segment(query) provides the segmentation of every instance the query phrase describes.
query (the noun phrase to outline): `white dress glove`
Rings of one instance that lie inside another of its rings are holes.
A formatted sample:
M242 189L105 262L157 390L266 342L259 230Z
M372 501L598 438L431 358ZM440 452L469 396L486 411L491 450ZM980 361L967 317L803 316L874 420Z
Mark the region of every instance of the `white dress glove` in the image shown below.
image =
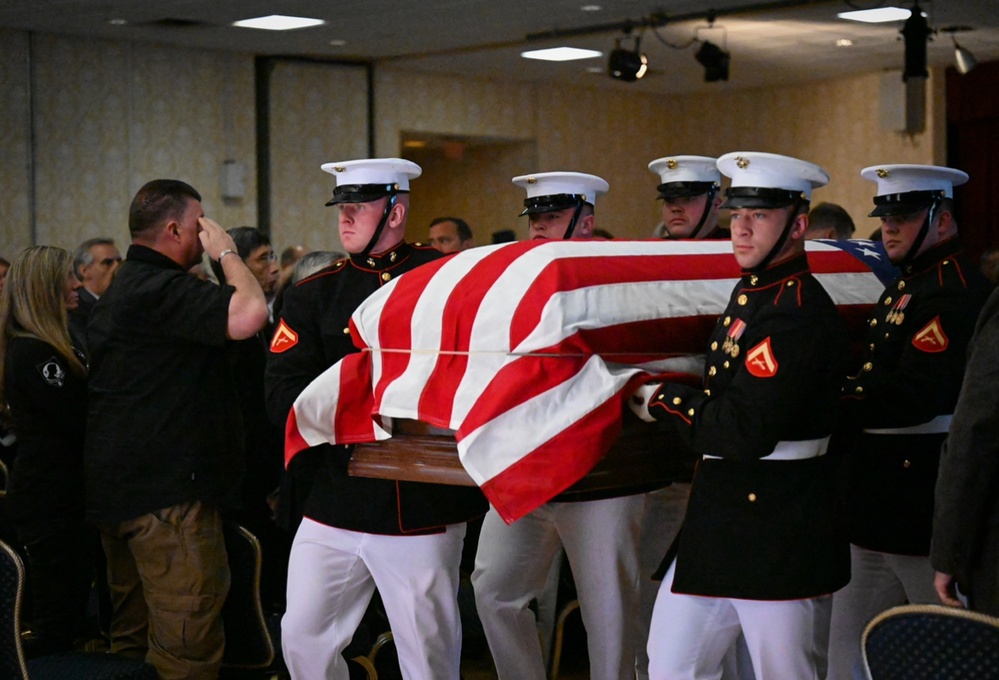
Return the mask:
M642 420L648 422L655 422L656 419L650 414L648 407L650 401L660 386L653 384L644 384L628 399L628 404L631 410Z

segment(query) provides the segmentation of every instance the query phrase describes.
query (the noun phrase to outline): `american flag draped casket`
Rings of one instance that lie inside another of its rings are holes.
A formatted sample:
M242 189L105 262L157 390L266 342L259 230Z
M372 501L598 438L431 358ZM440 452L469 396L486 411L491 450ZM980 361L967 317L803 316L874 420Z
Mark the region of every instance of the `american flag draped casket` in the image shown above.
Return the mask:
M296 401L286 427L286 462L302 450L322 443L353 444L388 439L391 418L414 419L454 431L461 463L504 519L510 523L546 502L584 476L606 452L621 431L623 403L651 375L692 370L690 357L702 353L713 325L725 307L740 274L728 241L531 241L475 248L418 268L385 285L362 304L351 318L351 334L361 351L346 357L309 384ZM812 241L807 244L810 266L852 327L860 325L894 273L880 245L867 241Z

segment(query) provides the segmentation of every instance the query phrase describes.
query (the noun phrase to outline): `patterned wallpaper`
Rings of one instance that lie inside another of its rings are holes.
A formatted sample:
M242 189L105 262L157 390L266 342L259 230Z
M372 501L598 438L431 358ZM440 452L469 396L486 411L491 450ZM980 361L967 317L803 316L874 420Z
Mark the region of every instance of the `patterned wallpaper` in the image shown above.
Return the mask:
M515 218L521 198L508 179L522 172L567 169L596 173L610 181L611 191L598 207L598 223L621 236L645 237L658 220L654 176L646 170L648 161L666 154L691 153L714 155L734 150L762 150L799 156L824 166L834 179L814 197L844 204L865 235L877 225L866 218L872 189L857 173L865 165L883 162L941 163L944 159L943 78L932 74L926 133L910 136L880 129L881 73L785 88L679 97L634 95L612 90L527 85L484 80L466 81L381 67L375 73L376 148L379 156L401 155L401 137L415 132L458 137L466 143L458 158L423 154L428 174L413 187L426 209L414 207L411 237L424 239L426 223L437 211L467 214L484 242L493 229L524 227ZM36 227L35 241L72 247L85 238L105 233L127 243L127 206L136 189L148 179L173 176L189 181L204 194L206 211L226 227L257 224L254 65L252 56L104 41L0 30L0 182L0 253L14 252L32 242L32 209ZM332 212L323 206L332 188L332 179L319 170L320 163L367 155L367 81L363 68L289 61L275 64L270 90L272 232L276 247L301 242L313 248L338 247ZM240 200L222 200L218 173L227 158L246 165L246 195ZM35 200L30 203L29 157L34 160ZM28 114L29 91L33 92L34 148Z
M28 73L28 37L26 33L0 29L0 44L4 45L0 53L0 186L4 187L0 194L0 255L9 260L18 252L32 243L30 212L30 133Z
M303 244L313 250L342 250L336 227L336 210L325 206L335 185L333 177L319 169L323 163L365 157L367 153L367 77L364 68L327 65L290 61L277 63L271 74L270 107L271 233L276 252L292 244Z
M121 247L128 243L127 223L128 205L136 190L149 179L171 177L186 180L202 193L206 213L227 227L256 223L256 199L252 57L46 35L32 35L33 90L36 242L72 248L84 239L100 235L114 236ZM4 250L15 250L30 242L30 209L0 206L0 224L4 224ZM222 201L219 171L225 159L237 160L247 167L245 198ZM0 180L12 187L25 172L6 152L0 160ZM2 97L3 139L9 137L8 121L16 120L17 97ZM23 68L1 87L26 95L30 78ZM12 61L6 49L0 57L6 72ZM14 132L25 145L27 125Z

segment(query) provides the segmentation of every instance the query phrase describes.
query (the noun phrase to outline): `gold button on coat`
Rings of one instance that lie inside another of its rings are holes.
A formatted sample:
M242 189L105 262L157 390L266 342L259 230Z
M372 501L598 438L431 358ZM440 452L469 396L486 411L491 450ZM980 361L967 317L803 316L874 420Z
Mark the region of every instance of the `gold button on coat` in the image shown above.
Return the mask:
M382 280L388 282L391 278L391 274L388 272L383 272L381 275Z
M867 362L863 365L863 369L866 373L867 372L871 371L873 368L873 363L871 362Z
M692 408L688 410L687 414L692 417L693 416L695 415L695 410Z
M674 405L678 405L682 403L682 402L681 398L677 397L674 397L672 401L672 402Z
M750 502L754 502L758 499L755 493L749 493L747 497Z
M748 297L745 294L741 294L737 299L737 303L741 306L742 306L746 305L748 301Z
M911 467L911 461L909 460L905 460L903 463L903 467L907 469Z

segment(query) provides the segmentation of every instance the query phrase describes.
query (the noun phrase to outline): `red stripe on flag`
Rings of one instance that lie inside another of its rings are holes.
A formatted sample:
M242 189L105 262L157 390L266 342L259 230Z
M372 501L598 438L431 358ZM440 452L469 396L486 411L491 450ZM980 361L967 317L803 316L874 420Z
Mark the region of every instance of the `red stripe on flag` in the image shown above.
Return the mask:
M302 437L298 430L296 416L294 409L292 409L286 421L285 442L285 466L287 467L294 456L305 449L310 448L308 443Z
M479 314L482 301L497 280L522 253L522 249L514 247L504 247L491 254L475 265L462 279L449 296L441 321L441 351L466 352L471 349L471 333L474 322ZM421 396L418 409L419 419L441 427L451 427L450 419L455 395L467 367L468 359L463 355L443 355L438 358L434 369Z
M502 472L481 486L484 493L503 519L509 524L532 511L585 476L606 453L621 431L621 416L623 400L637 387L637 381L633 381L613 398L606 401L554 437L521 458Z

